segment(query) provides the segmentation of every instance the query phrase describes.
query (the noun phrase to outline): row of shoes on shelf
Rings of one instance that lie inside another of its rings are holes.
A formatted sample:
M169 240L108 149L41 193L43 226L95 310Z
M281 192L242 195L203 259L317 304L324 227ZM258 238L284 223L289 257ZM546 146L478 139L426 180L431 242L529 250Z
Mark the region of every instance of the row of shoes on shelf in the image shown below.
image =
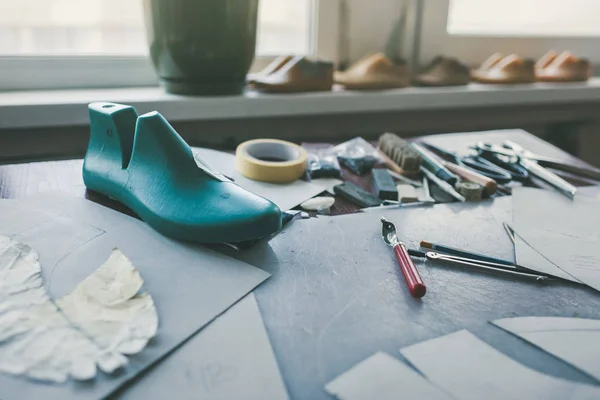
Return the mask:
M474 82L490 84L504 84L531 83L536 81L549 82L564 82L585 81L590 78L591 70L590 62L567 51L560 53L550 51L536 62L513 54L505 56L497 53L492 55L476 69L471 71L469 67L453 57L438 56L416 76L411 80L409 68L406 63L393 61L381 53L363 57L344 71L335 71L333 63L320 60L313 60L307 57L286 55L277 58L260 72L247 75L248 88L262 92L277 93L328 91L335 87L348 90L374 90L400 88L411 86L459 86Z
M591 66L589 60L578 57L567 51L560 53L551 50L537 61L526 59L515 54L505 56L498 53L492 55L477 69L471 73L473 81L481 83L498 84L531 83L536 81L545 82L576 82L587 81L591 74Z

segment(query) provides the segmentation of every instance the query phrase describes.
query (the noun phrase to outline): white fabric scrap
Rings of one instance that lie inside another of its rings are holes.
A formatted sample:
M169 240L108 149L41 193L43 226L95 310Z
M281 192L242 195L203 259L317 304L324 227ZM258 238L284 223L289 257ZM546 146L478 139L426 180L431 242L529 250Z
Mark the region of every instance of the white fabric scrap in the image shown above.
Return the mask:
M111 373L128 362L124 355L139 353L158 330L158 317L151 296L147 293L139 293L144 281L131 263L118 249L114 249L108 260L69 294L54 302L49 298L44 287L37 253L32 248L0 235L0 371L6 373L44 381L63 382L70 377L77 380L86 380L94 378L98 368L107 373Z

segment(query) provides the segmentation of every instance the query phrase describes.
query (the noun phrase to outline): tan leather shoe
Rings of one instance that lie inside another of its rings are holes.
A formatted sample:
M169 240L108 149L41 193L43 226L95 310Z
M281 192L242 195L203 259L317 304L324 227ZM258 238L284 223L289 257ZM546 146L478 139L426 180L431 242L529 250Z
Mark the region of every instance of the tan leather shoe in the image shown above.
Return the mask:
M247 80L246 78L247 83L251 84L257 79L262 77L267 76L279 70L294 57L291 55L282 55L279 56L265 67L264 69L259 72L247 75Z
M535 67L536 71L540 69L547 68L545 67L549 66L558 56L560 54L553 50L552 50L548 52L543 56L536 62Z
M495 65L505 57L503 54L499 53L494 53L483 62L479 68L479 71L486 71L493 67Z
M342 85L349 90L370 90L400 88L407 87L409 84L408 70L406 65L399 65L394 63L381 53L377 53L363 58L352 65L345 71L336 71L334 77L335 82Z
M515 54L500 58L497 53L483 63L480 68L471 72L471 78L475 81L480 83L495 84L505 84L530 83L535 81L534 64L532 60L523 58Z
M414 79L413 84L419 86L452 86L467 85L470 81L470 71L468 67L456 59L442 56L438 56L431 62L429 66L425 68L423 72Z
M254 78L251 87L261 92L280 93L303 92L314 91L330 91L333 84L333 64L329 62L310 60L302 56L295 56L275 71L268 75Z
M537 80L547 82L564 82L587 81L591 75L591 66L589 60L578 57L567 51L560 54L553 52L553 57L547 57L550 53L546 54L536 65L535 73Z

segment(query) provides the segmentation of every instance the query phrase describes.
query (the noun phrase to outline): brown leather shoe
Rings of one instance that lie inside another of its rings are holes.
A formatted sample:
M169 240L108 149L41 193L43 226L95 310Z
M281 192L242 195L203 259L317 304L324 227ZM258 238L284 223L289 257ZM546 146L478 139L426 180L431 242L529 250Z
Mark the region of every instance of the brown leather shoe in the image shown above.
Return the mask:
M589 60L577 57L571 53L567 51L560 54L552 51L543 56L536 64L535 68L535 72L537 80L545 82L564 82L587 81L591 75L591 66Z
M335 82L342 85L349 90L375 90L380 89L403 88L409 86L409 79L407 66L394 63L381 53L377 53L363 58L352 65L345 71L336 71L334 77Z
M270 74L265 76L254 77L250 87L262 92L279 93L303 92L314 91L330 91L333 84L333 64L329 62L310 60L302 56L295 56Z
M456 59L442 56L437 56L421 73L414 79L413 84L417 86L454 86L467 85L470 81L470 71L468 67Z
M505 84L530 83L535 81L534 64L533 60L523 58L515 54L504 57L498 54L494 54L483 63L480 68L471 72L471 77L475 82L491 84Z
M265 76L267 76L277 71L292 59L294 57L291 55L283 55L279 56L265 67L264 69L259 72L247 75L247 80L246 78L247 83L252 84L255 80Z

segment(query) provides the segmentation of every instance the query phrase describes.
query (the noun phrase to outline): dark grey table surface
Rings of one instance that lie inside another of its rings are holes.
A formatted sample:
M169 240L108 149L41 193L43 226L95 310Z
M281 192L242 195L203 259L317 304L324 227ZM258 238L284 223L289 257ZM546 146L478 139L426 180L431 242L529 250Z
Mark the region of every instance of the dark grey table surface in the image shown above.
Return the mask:
M381 242L379 214L360 214L294 221L279 235L267 243L261 243L249 250L229 254L269 271L273 276L255 291L259 306L288 390L293 399L330 399L322 387L329 381L376 351L383 351L400 358L398 348L466 328L501 351L530 367L553 375L584 382L592 382L591 378L537 349L489 324L489 320L514 316L558 316L600 318L600 296L591 290L568 284L541 286L532 283L458 270L428 262L415 262L428 286L428 293L422 300L415 300L409 296L392 251ZM398 225L400 237L414 248L422 238L512 259L514 249L497 219L511 213L511 197L475 204L449 204L427 209L389 211L383 214ZM45 191L58 190L87 198L121 211L128 212L116 203L85 191L81 176L81 160L0 165L0 198L17 198ZM522 130L439 135L423 138L446 149L463 152L476 141L500 142L510 139L539 154L581 163L575 158Z
M492 319L521 316L554 316L600 318L600 296L592 290L568 283L540 284L461 270L426 261L415 262L428 288L427 296L419 300L410 297L392 251L381 240L379 214L355 214L295 221L282 233L270 241L243 252L230 254L270 272L274 275L255 291L263 318L287 387L293 399L330 399L323 387L329 381L375 352L383 351L400 358L399 348L466 328L501 351L527 366L548 374L578 381L592 383L592 379L568 365L489 324ZM418 247L419 240L426 239L514 260L513 247L498 220L511 215L511 197L481 203L440 205L432 208L408 209L381 213L399 226L399 237L412 247ZM482 140L498 143L510 139L537 153L576 162L575 158L539 139L521 131L446 135L427 138L430 142L462 152L470 144Z

